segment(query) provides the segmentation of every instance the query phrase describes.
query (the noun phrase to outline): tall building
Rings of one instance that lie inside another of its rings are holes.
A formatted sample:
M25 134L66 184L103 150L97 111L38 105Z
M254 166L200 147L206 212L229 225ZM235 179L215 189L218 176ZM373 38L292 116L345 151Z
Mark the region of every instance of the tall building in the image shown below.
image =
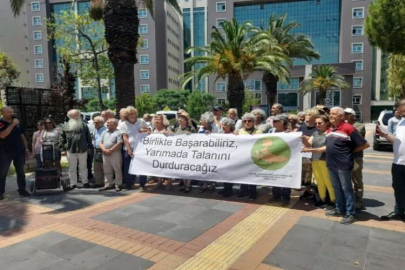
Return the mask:
M80 15L90 10L90 0L79 0L72 5L71 0L26 0L26 7L19 17L13 20L8 1L0 1L1 22L0 35L0 49L10 55L24 72L22 78L27 82L22 85L39 88L48 88L55 79L55 67L58 61L58 56L54 47L55 43L47 38L46 21L51 18L53 14L59 14L63 11L72 9ZM155 93L159 88L180 89L180 83L178 76L183 73L183 24L181 15L163 1L154 1L154 19L149 13L142 2L138 0L139 6L138 14L140 21L139 32L143 40L143 46L138 49L138 62L135 66L135 82L136 94L145 93ZM77 99L94 97L94 89L77 80ZM104 98L109 98L114 92L114 82L110 82L110 92L104 94Z
M351 86L350 90L343 91L339 90L331 91L328 95L328 106L351 106L358 112L358 120L371 121L371 105L392 105L393 101L379 99L385 98L386 88L381 88L386 81L384 76L386 67L384 57L375 53L375 49L369 44L364 32L364 22L371 0L214 0L209 1L199 0L180 0L184 14L191 7L203 10L206 18L206 27L197 27L198 31L206 31L202 34L209 43L211 30L214 25L220 29L220 22L234 18L240 23L249 21L258 27L267 27L270 15L276 15L287 14L287 22L293 21L302 25L293 31L308 35L311 39L317 52L321 55L321 59L308 63L297 59L291 72L291 85L279 84L278 102L282 103L290 110L302 110L317 103L317 93L304 96L298 93L299 83L308 76L316 65L323 64L335 65ZM246 88L253 91L262 104L266 104L266 88L262 81L262 72L253 72L245 82ZM214 77L210 77L203 90L215 94L219 102L226 102L226 80L219 80L214 83ZM185 16L184 22L185 28L196 29L195 25L188 23ZM184 42L186 48L189 44L186 34Z

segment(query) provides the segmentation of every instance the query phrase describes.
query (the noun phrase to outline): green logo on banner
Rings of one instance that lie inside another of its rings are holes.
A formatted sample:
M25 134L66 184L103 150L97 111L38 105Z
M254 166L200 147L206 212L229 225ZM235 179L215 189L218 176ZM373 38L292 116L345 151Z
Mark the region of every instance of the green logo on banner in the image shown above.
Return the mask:
M278 170L284 167L289 161L291 157L291 150L287 142L279 137L274 136L270 136L257 140L253 146L251 152L251 157L254 163L261 168L265 170Z

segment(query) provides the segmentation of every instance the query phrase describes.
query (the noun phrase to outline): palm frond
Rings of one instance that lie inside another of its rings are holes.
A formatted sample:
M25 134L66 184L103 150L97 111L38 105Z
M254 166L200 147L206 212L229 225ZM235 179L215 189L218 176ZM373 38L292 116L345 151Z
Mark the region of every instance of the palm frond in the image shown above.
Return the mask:
M25 4L25 0L9 0L10 2L11 9L14 15L14 17L18 16L23 8L24 4Z

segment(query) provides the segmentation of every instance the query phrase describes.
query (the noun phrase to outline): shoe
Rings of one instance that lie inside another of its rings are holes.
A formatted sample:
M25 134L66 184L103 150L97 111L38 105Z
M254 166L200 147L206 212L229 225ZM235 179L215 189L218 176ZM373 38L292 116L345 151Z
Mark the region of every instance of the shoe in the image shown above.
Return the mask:
M287 200L281 199L281 206L288 206L290 204L290 200Z
M103 187L98 189L98 191L103 191L108 190L113 188L113 186L109 186L107 185Z
M191 192L191 188L190 187L186 187L184 190L185 193L190 193Z
M391 213L385 216L381 216L380 220L382 221L399 220L405 220L405 214L398 214L394 212L391 212Z
M117 193L118 192L122 191L122 189L119 185L115 185L115 189Z
M201 188L199 191L199 193L205 193L207 190L207 188Z
M249 195L245 193L239 193L237 196L237 198L243 198Z
M329 210L325 212L326 217L327 216L336 217L343 217L344 215L345 214L336 210L338 209L331 209L333 210Z
M347 225L350 224L354 223L356 220L355 216L353 215L346 215L341 221L340 223L343 224Z
M90 184L88 183L84 183L86 184L83 184L82 188L86 188L86 189L90 188Z
M325 202L321 201L318 202L317 202L313 204L312 203L312 207L316 208L320 208L323 209L328 206L327 205Z
M308 199L313 196L309 191L305 191L299 198L300 200L307 199Z
M22 196L28 197L32 195L27 191L25 190L21 190L20 192L19 190L19 195Z
M125 188L128 190L132 190L133 189L133 185L125 185Z
M171 182L169 185L168 183L165 187L166 192L167 191L171 190L173 186L172 186Z
M327 204L324 209L327 210L332 210L336 208L335 203L331 202Z
M0 194L0 200L4 200L4 198L3 194Z
M270 203L276 203L281 201L281 198L277 198L273 196L267 201Z
M75 185L71 185L69 189L70 190L76 189L78 187Z
M140 186L141 191L145 191L145 186Z

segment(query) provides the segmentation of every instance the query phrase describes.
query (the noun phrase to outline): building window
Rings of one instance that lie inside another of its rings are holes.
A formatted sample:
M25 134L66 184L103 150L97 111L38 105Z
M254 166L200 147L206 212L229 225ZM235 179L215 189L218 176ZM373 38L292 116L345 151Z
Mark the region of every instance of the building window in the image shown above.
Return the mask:
M330 107L337 106L341 106L341 91L339 90L328 90L326 94L325 105ZM316 96L315 101L316 99L316 104L320 104L319 97L319 91L316 91Z
M364 18L364 7L360 7L362 8L353 8L352 11L352 17L353 19L357 19Z
M224 105L226 101L225 99L217 99L217 104L220 105Z
M261 91L262 87L261 86L261 80L253 79L247 79L249 80L245 80L244 83L245 89L253 91Z
M147 54L145 55L140 55L140 64L149 64L149 55Z
M216 91L219 92L225 92L226 90L226 82L217 82L216 85Z
M149 70L140 70L140 79L149 79Z
M219 18L217 19L216 20L216 26L218 29L222 29L223 27L222 28L221 23L226 21L226 19L224 18Z
M353 105L362 105L362 95L360 94L357 94L353 95Z
M139 26L139 34L147 34L148 32L148 25L146 24L142 24L140 25Z
M34 54L38 55L42 55L43 52L42 45L34 45Z
M352 36L363 36L363 26L352 26Z
M139 47L139 49L148 49L148 39L142 39L142 46Z
M362 112L356 112L355 118L356 122L362 122Z
M150 85L148 84L146 85L142 85L140 86L140 90L142 94L145 93L149 94L150 92Z
M42 40L42 31L34 31L33 34L33 39L36 40Z
M226 2L217 2L216 5L216 12L226 12Z
M279 80L277 84L277 89L280 90L298 90L299 88L299 79L297 78L290 78L290 83L281 83Z
M31 11L40 11L40 4L37 0L36 2L32 2L31 5Z
M281 92L277 94L277 102L281 104L288 110L288 109L290 110L298 107L298 93L296 92L289 92L287 93Z
M42 25L41 18L40 16L36 16L32 17L32 25L34 26L38 26Z
M35 68L37 68L42 69L43 67L43 60L41 59L36 59L35 62Z
M353 43L352 46L352 54L362 54L363 52L363 43Z
M363 60L355 60L353 61L355 64L355 70L358 71L362 71L363 69Z
M43 73L39 73L35 74L35 79L37 83L43 83L44 81L44 77Z
M363 78L361 77L357 77L353 78L353 87L356 88L362 88L363 84Z
M145 8L142 8L138 9L138 18L147 18L147 9Z

